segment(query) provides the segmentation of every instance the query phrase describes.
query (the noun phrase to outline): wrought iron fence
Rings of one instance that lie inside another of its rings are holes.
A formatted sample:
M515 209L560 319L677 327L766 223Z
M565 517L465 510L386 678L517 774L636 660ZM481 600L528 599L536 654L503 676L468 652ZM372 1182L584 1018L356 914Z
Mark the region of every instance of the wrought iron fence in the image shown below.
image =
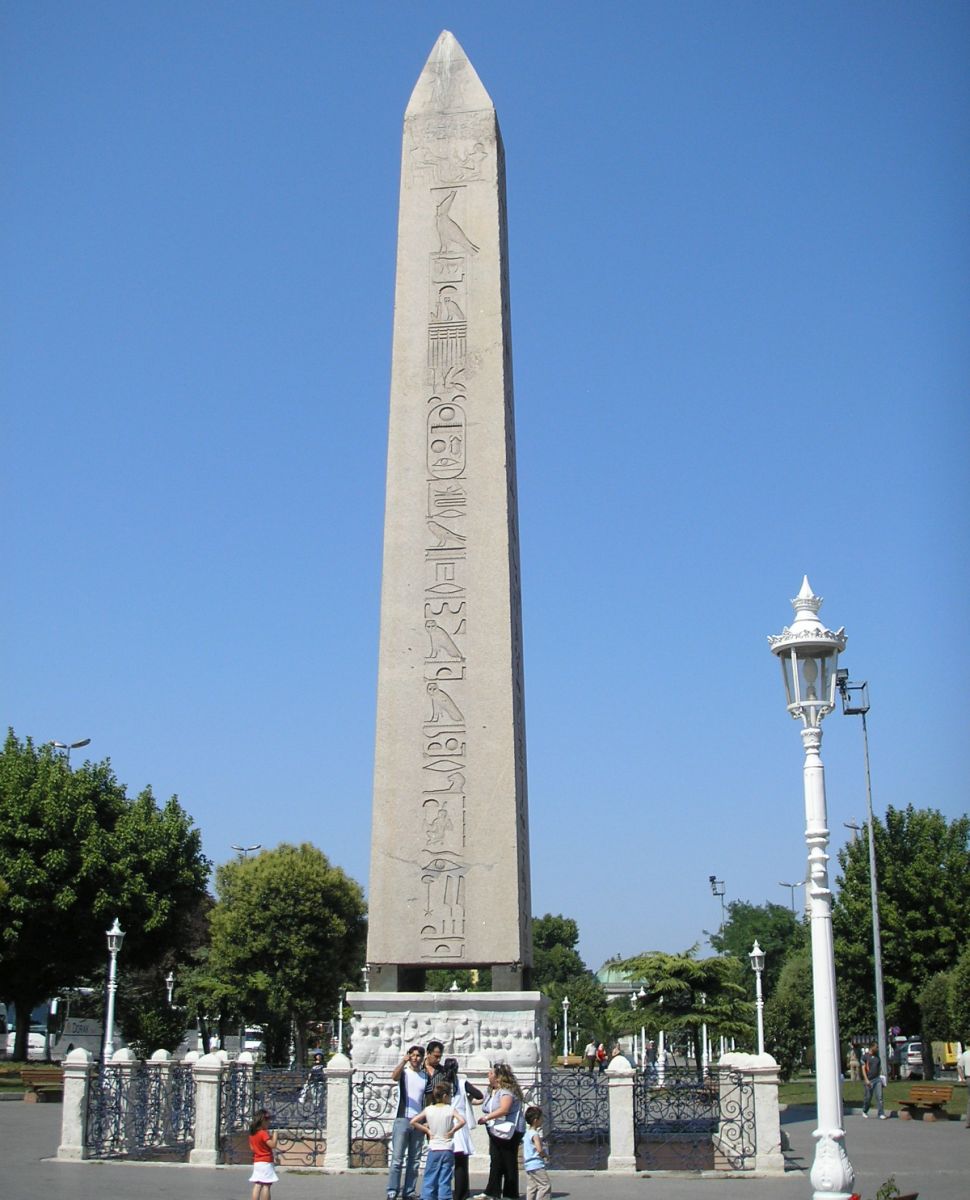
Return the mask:
M638 1169L677 1170L752 1169L756 1150L753 1083L739 1072L714 1070L702 1075L689 1068L668 1068L661 1073L654 1071L638 1075L634 1084L635 1151Z
M243 1162L249 1157L248 1135L253 1116L254 1069L250 1064L231 1062L224 1066L221 1077L219 1097L219 1124L220 1148L223 1160L227 1162Z
M278 1139L276 1156L279 1163L289 1166L323 1166L327 1142L327 1088L323 1073L259 1065L254 1068L244 1064L232 1063L223 1072L220 1115L220 1134L223 1159L228 1162L245 1162L249 1155L248 1132L255 1113L264 1108L270 1112L272 1125Z
M542 1108L544 1140L550 1149L549 1170L575 1169L596 1170L606 1169L608 1163L610 1118L607 1076L576 1070L552 1070L544 1073L538 1081L522 1089L527 1105L535 1104Z
M89 1153L92 1158L119 1157L178 1161L184 1159L192 1145L194 1125L194 1086L191 1068L179 1064L157 1063L101 1064L89 1087L86 1119Z
M352 1168L387 1166L389 1149L398 1102L399 1086L386 1079L380 1081L374 1072L354 1072L351 1090L349 1155L349 1163Z

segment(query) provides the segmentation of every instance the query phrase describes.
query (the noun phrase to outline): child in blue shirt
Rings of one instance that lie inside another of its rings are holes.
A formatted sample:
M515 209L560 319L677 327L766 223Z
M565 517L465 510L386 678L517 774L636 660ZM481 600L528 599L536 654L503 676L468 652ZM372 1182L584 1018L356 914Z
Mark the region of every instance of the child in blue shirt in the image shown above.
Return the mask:
M546 1168L547 1153L542 1140L542 1109L536 1106L530 1106L524 1114L527 1127L523 1140L523 1163L527 1176L526 1200L547 1200L551 1195L551 1185Z

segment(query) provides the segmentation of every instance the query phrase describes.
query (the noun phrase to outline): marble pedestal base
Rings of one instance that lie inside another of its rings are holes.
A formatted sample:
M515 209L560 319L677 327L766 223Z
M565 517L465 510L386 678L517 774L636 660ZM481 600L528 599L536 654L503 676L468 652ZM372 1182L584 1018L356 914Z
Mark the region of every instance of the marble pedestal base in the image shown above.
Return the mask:
M496 1061L508 1062L521 1084L532 1083L552 1061L546 1022L547 999L540 992L447 992L355 992L347 994L347 1004L354 1010L350 1054L355 1070L371 1071L378 1077L387 1076L401 1061L410 1045L426 1046L430 1040L439 1040L444 1044L444 1056L457 1058L461 1072L474 1082Z

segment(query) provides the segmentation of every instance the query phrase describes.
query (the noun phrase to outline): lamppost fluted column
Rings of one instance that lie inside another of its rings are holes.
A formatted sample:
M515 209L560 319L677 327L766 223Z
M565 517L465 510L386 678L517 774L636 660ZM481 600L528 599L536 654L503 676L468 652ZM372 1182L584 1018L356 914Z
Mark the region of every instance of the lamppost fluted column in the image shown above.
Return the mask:
M759 1055L764 1054L765 1050L764 1041L764 1022L763 1018L764 1004L762 988L762 976L765 960L765 955L756 938L749 957L756 981L756 1008L757 1030L757 1042Z
M828 874L828 829L823 762L820 755L822 718L834 708L838 654L845 646L844 628L834 632L823 627L817 616L822 603L805 576L798 596L792 601L796 620L778 636L769 638L771 649L781 663L789 714L802 722L801 736L804 749L803 774L808 865L807 889L811 934L817 1106L816 1151L810 1174L814 1200L851 1200L854 1172L846 1151L841 1092L841 1063L835 979L832 898Z
M116 917L111 928L106 933L110 959L107 989L107 1005L105 1025L104 1054L104 1061L109 1062L114 1052L114 1024L115 1000L117 989L117 958L124 938L124 934Z

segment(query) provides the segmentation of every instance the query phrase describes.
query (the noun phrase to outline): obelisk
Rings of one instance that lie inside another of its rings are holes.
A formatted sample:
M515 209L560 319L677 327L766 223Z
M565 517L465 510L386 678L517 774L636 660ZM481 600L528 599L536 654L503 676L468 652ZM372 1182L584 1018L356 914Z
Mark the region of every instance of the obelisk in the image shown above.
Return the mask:
M448 31L441 33L414 88L404 119L387 472L369 905L369 987L377 992L421 992L428 968L491 967L493 990L517 991L527 985L532 955L519 562L503 147L492 102L458 42Z

